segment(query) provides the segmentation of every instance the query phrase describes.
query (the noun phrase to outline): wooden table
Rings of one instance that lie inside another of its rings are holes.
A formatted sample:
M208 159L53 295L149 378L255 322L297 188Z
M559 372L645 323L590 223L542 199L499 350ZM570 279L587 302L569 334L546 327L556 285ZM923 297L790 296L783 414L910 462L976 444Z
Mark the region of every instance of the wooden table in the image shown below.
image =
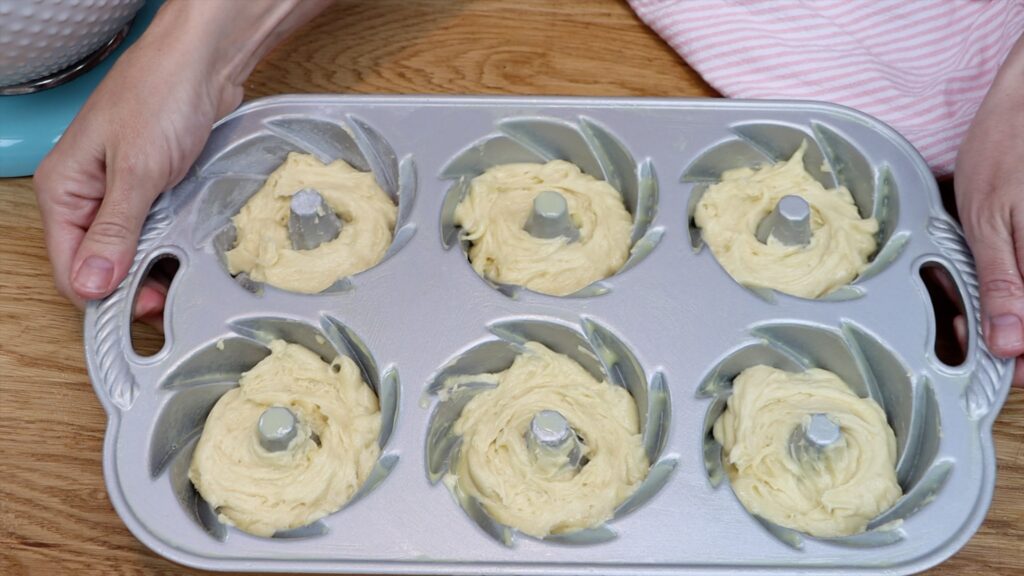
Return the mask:
M621 3L611 0L555 3L544 0L416 1L343 1L270 54L247 82L247 98L284 93L394 93L591 95L596 96L716 96L713 91ZM162 574L195 573L154 555L131 535L111 508L104 485L100 459L106 417L88 382L82 352L81 313L57 295L53 287L30 179L0 180L0 574L129 573ZM935 570L934 574L1024 574L1024 390L1013 391L995 427L999 474L994 503L981 530L959 554ZM142 346L155 346L153 336L143 336Z

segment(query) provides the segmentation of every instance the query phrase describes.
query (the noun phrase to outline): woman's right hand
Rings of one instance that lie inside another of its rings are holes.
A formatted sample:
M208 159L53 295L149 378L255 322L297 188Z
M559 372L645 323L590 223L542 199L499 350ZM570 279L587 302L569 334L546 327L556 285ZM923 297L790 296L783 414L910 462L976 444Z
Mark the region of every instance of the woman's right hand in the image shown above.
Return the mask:
M80 307L87 301L107 296L120 284L131 266L143 221L158 195L182 179L203 148L214 123L242 102L242 84L260 57L282 37L327 6L327 1L257 0L240 3L227 0L170 0L163 6L142 38L125 52L36 171L35 186L57 290ZM166 288L152 282L143 288L136 302L136 317L159 326Z
M181 179L201 151L215 121L240 104L242 91L211 67L210 58L204 58L203 38L192 38L175 29L164 12L145 35L119 59L36 172L35 185L55 281L59 292L81 307L85 301L106 296L122 281L132 263L140 230L149 209L156 197ZM163 289L157 285L145 287L137 301L136 314L144 318L162 310Z

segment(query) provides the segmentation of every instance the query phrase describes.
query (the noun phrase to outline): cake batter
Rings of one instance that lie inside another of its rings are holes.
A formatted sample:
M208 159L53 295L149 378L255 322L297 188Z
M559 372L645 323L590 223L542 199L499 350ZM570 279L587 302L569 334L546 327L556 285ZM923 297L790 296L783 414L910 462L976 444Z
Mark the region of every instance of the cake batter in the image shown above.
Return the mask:
M378 437L381 419L377 397L362 379L357 365L346 356L338 356L332 364L325 363L318 355L301 346L277 340L270 344L271 354L241 376L238 387L226 392L211 410L193 456L189 477L206 502L217 512L220 520L252 534L269 537L276 532L304 526L340 509L368 477L379 455ZM298 419L298 433L285 450L272 453L261 446L256 425L262 413L271 406L286 406Z
M535 291L558 296L568 295L617 272L629 257L632 217L623 204L621 194L609 184L582 172L576 165L559 159L543 164L523 163L494 166L472 180L468 194L455 210L455 223L462 228L462 238L471 243L469 257L477 273L495 282L523 286ZM534 237L523 228L532 210L534 199L541 191L556 191L564 196L573 224L580 231L578 240L571 242L565 237L546 239Z
M734 379L732 395L725 411L714 424L713 436L723 447L723 458L733 490L748 511L779 525L820 537L836 537L864 532L869 521L892 506L902 494L896 478L896 439L881 408L874 400L858 398L836 374L818 368L795 374L761 364L747 369ZM794 454L790 443L794 433L806 425L814 413L824 414L839 425L841 435L838 441L815 454Z
M493 381L497 387L479 393L466 405L453 430L463 438L460 456L444 482L477 499L495 520L537 538L594 527L611 518L616 508L635 491L650 469L642 444L636 402L625 389L596 379L574 360L531 341L508 369L500 373L474 376L475 381ZM533 418L540 410L553 410L562 414L579 437L584 464L578 469L564 467L538 456L528 448L525 436Z
M701 228L703 239L723 268L741 285L774 289L792 295L808 298L818 298L854 280L868 264L868 259L875 252L878 223L874 218L862 219L850 193L845 187L826 189L804 169L803 158L806 147L805 141L790 160L757 169L739 168L724 172L720 182L709 187L698 203L694 216L695 224ZM812 238L808 246L787 246L770 237L767 243L760 242L755 235L759 223L772 212L779 200L788 195L800 196L810 205Z
M292 152L280 167L271 174L262 188L247 202L233 219L237 234L237 244L226 254L229 273L247 272L251 279L294 292L315 293L322 291L344 277L369 269L380 261L390 244L398 210L388 195L378 185L373 174L356 170L341 159L324 165L312 155ZM288 235L288 225L291 196L304 188L311 188L320 193L326 203L344 223L338 237L310 250L294 250Z

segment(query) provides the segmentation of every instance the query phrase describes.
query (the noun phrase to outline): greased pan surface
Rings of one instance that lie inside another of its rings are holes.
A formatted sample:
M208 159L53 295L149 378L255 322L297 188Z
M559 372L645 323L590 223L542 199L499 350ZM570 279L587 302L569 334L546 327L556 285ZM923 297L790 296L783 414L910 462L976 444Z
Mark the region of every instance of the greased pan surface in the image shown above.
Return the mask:
M147 221L131 273L116 293L86 309L85 350L92 383L109 416L103 459L108 491L119 514L138 539L171 560L208 569L365 573L570 574L591 571L608 574L911 573L935 564L958 550L980 526L991 499L995 469L990 426L1010 387L1010 362L993 358L980 339L974 266L957 227L942 208L935 183L917 152L890 128L858 112L821 103L714 100L364 96L281 96L248 103L219 124L187 179L159 199ZM524 537L464 511L442 483L431 483L445 469L437 421L446 417L438 388L445 376L507 366L509 350L528 338L562 348L629 389L638 400L653 477L629 510L580 538L540 540ZM355 358L382 402L382 456L373 477L350 505L307 528L263 539L219 524L186 479L191 452L211 404L246 370L266 355L265 343L276 336L301 343L327 357L340 352ZM795 369L816 365L840 373L857 392L878 399L897 434L904 499L857 537L825 542L762 523L749 515L730 490L706 427L722 409L731 377L750 364L765 362ZM573 297L560 298L488 284L473 271L457 241L449 215L466 181L490 164L562 157L619 186L635 219L633 257L625 270ZM729 277L691 229L688 212L703 188L726 168L787 158L804 139L809 143L807 166L817 179L848 186L862 211L881 220L880 252L864 277L822 301L744 289ZM400 206L394 242L384 262L317 295L294 294L229 276L220 257L231 241L229 219L293 149L371 169ZM934 321L918 269L931 262L950 271L966 304L971 339L966 363L947 367L933 355ZM152 357L139 357L130 348L130 311L137 285L155 261L166 256L181 262L166 302L166 346Z

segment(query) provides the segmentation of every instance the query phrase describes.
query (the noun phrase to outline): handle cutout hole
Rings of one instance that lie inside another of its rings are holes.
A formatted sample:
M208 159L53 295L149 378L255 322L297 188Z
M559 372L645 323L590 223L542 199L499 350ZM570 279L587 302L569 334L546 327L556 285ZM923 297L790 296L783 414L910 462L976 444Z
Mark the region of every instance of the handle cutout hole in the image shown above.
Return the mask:
M164 305L170 286L180 267L180 261L174 256L169 254L156 258L151 262L145 275L139 283L133 301L132 323L130 330L132 347L136 354L142 357L149 357L158 353L165 346L164 329Z
M968 338L968 328L963 299L952 276L945 267L934 262L928 262L920 267L919 274L928 292L932 307L933 316L935 323L934 352L939 361L950 367L960 367L965 361L967 356Z

